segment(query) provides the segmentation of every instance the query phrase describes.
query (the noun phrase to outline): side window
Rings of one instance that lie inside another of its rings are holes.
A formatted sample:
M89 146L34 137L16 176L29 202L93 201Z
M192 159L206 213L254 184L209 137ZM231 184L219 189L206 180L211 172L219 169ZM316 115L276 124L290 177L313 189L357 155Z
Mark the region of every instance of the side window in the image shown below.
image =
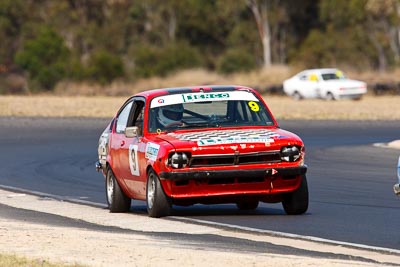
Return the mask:
M120 113L117 118L116 131L118 133L124 133L125 129L127 125L128 120L132 105L133 102L129 102Z
M128 123L130 127L131 126L137 126L138 128L138 135L141 136L142 136L143 132L144 112L144 102L140 100L135 100L133 106L132 118L130 118Z

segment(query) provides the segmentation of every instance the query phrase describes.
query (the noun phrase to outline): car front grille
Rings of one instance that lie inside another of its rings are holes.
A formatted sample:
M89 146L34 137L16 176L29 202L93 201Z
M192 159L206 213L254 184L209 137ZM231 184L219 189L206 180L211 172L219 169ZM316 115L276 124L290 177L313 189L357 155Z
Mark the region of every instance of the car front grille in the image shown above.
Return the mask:
M189 163L189 167L195 167L218 166L243 165L257 164L264 163L274 163L281 162L280 151L271 151L269 152L264 152L244 154L216 155L210 155L194 156L190 159Z

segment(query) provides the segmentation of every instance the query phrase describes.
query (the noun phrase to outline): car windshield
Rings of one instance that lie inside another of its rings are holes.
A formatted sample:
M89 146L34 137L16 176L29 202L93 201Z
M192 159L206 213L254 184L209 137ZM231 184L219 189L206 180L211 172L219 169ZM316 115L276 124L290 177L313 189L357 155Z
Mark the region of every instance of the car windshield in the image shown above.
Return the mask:
M337 70L336 72L326 73L322 73L321 75L324 81L325 80L337 80L346 79L346 78L343 73L342 71Z
M236 127L257 126L268 126L275 125L270 114L262 103L255 95L250 92L244 91L231 91L229 92L195 93L168 95L154 98L151 103L149 115L149 132L156 132L180 129L203 128Z

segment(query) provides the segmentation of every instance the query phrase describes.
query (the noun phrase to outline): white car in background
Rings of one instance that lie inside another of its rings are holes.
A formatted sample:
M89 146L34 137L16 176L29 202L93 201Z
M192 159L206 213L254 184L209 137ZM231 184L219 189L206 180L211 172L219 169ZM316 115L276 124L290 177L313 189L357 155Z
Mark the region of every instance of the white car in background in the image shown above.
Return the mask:
M329 100L350 99L357 100L361 99L364 94L367 93L367 85L365 82L349 79L339 69L331 68L325 68L323 69L313 69L305 70L284 81L283 85L283 89L286 94L293 97L294 99L299 100L305 98L320 98Z

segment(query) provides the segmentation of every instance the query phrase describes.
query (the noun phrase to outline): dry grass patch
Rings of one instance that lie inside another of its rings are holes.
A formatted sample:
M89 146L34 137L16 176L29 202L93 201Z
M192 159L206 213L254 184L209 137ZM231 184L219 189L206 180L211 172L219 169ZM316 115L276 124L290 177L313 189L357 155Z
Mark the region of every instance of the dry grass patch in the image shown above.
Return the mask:
M34 267L61 267L74 266L76 267L81 266L83 267L83 265L76 265L78 264L70 265L58 263L53 263L46 261L48 260L40 259L28 259L24 257L12 255L2 254L0 254L0 266L5 267L25 266Z
M345 120L400 120L400 96L383 96L379 97L367 96L360 101L352 101L348 100L340 101L308 100L296 101L288 97L266 95L264 98L274 115L278 119L325 119L332 120L336 119ZM95 97L81 96L0 96L0 116L29 116L52 117L104 117L111 118L128 97L113 97L99 96Z
M264 98L276 118L283 119L303 119L354 120L400 120L400 110L399 106L400 100L400 96L383 96L379 97L369 96L364 97L362 100L358 101L345 100L341 101L332 101L330 102L322 100L308 100L296 101L286 97L266 96Z
M264 88L276 85L282 85L284 80L303 70L300 66L274 65L268 68L263 68L243 73L237 73L229 75L224 75L204 69L190 69L178 71L170 74L164 77L153 77L129 82L121 80L116 80L110 84L104 85L98 84L94 82L83 82L63 81L58 83L54 91L54 95L73 96L96 96L100 95L113 96L122 96L131 95L141 91L157 88L178 87L201 85L242 85L246 86ZM357 72L344 68L343 70L349 78L361 80L367 82L371 90L373 85L377 83L382 83L397 84L400 80L396 77L400 77L400 68L385 72L377 72L371 71ZM17 88L22 88L27 86L25 81L20 77L9 77L15 82L7 84L11 92L18 92ZM26 92L21 89L20 92Z
M223 75L203 69L195 69L183 70L164 77L153 77L144 79L140 79L131 83L116 81L109 85L105 85L93 84L85 82L78 83L74 82L60 82L55 89L55 95L84 95L88 96L103 95L116 96L127 95L131 95L141 91L158 88L181 87L203 85L241 85L253 87L254 86L266 87L271 85L282 84L283 80L291 76L295 71L284 65L275 65L271 67L253 71L246 73L237 73L230 75Z
M102 97L56 96L0 96L0 116L29 116L52 117L112 117L126 99L126 97Z

